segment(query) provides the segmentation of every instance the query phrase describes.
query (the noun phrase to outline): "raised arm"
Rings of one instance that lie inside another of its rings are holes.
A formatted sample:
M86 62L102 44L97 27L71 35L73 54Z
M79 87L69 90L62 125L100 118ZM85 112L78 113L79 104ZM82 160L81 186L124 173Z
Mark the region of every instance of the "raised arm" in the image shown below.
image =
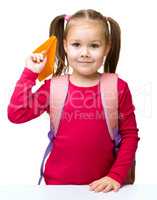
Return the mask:
M11 122L16 123L21 123L26 122L35 118L39 116L45 111L49 112L49 96L50 84L50 80L46 80L42 86L35 92L33 94L32 89L32 88L35 84L38 74L39 73L32 72L29 68L25 68L20 78L17 82L13 93L8 106L8 117Z

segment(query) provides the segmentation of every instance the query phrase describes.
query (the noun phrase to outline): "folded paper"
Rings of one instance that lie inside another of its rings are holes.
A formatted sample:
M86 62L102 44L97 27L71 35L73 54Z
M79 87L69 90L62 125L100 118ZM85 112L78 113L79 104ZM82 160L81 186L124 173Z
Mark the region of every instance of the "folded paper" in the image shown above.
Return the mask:
M46 50L44 55L48 58L47 59L45 66L42 71L38 74L38 80L41 81L45 79L47 77L52 74L54 74L54 68L55 58L57 42L57 38L56 37L52 35L52 36L37 48L32 52L35 53L40 53L45 50Z

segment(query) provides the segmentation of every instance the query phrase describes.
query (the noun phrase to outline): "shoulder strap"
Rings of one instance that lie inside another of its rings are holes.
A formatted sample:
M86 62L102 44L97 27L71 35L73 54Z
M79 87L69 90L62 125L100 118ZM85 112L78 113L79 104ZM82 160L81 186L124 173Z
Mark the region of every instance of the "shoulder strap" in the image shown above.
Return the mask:
M117 82L118 78L117 74L113 73L104 73L101 75L100 82L100 90L102 102L103 107L106 120L110 135L112 139L115 139L115 136L118 129L118 97ZM60 75L62 76L53 77L51 81L50 90L50 112L51 126L53 129L55 135L57 132L61 116L63 110L64 102L65 102L68 91L69 76L67 75Z
M117 82L118 78L117 74L113 73L104 73L101 75L100 82L100 90L102 102L103 107L106 120L110 135L112 139L115 139L115 135L118 129L118 95Z
M45 161L49 154L52 150L53 149L53 145L52 141L53 139L56 135L58 128L62 112L63 106L64 106L64 102L66 98L68 90L68 75L63 75L65 76L60 76L52 77L50 85L50 130L48 134L48 136L50 140L50 142L45 151L43 159L41 164L40 171L40 176L38 181L38 185L40 185L43 177L43 170L45 163Z
M64 103L66 99L67 93L68 95L68 90L69 76L67 75L62 75L60 76L52 77L50 87L50 115L51 127L54 131L54 135L56 135L58 128L61 116L63 109Z

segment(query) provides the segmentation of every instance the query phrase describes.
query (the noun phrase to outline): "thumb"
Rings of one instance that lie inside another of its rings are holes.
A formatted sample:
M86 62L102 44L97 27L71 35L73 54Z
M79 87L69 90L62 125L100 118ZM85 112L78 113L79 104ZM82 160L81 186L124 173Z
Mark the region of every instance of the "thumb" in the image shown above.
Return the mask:
M43 62L44 66L45 65L47 61L47 57L45 55Z

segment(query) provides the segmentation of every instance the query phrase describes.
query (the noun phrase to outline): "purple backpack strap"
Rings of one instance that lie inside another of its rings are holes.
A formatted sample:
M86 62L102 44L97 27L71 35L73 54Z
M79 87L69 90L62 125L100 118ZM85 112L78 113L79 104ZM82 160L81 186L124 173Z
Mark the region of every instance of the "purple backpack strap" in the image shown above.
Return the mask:
M50 141L44 153L44 154L41 165L40 170L40 176L38 181L38 185L40 185L43 177L43 172L45 161L49 154L52 150L53 147L53 143L52 142L54 138L54 134L52 129L50 127L50 131L48 133L48 137Z
M61 117L61 115L63 111L64 103L66 99L68 92L69 75L63 75L65 76L60 75L62 76L52 77L50 85L50 130L48 133L48 137L50 141L45 151L41 165L40 170L40 179L39 177L38 185L40 185L43 177L43 172L45 161L51 151L52 151L53 147L53 140L56 136L58 130L59 124Z
M38 183L39 184L40 184L43 176L43 169L45 160L48 155L52 150L53 146L53 140L56 136L58 130L59 124L63 110L63 108L68 92L69 75L65 75L63 76L53 77L51 81L50 90L50 130L48 134L48 136L50 140L50 142L45 152L40 171L40 177ZM103 108L109 132L111 139L115 141L117 147L119 143L121 138L120 139L120 135L118 132L118 95L117 82L118 78L117 74L111 73L104 73L101 75L100 82L100 90Z

